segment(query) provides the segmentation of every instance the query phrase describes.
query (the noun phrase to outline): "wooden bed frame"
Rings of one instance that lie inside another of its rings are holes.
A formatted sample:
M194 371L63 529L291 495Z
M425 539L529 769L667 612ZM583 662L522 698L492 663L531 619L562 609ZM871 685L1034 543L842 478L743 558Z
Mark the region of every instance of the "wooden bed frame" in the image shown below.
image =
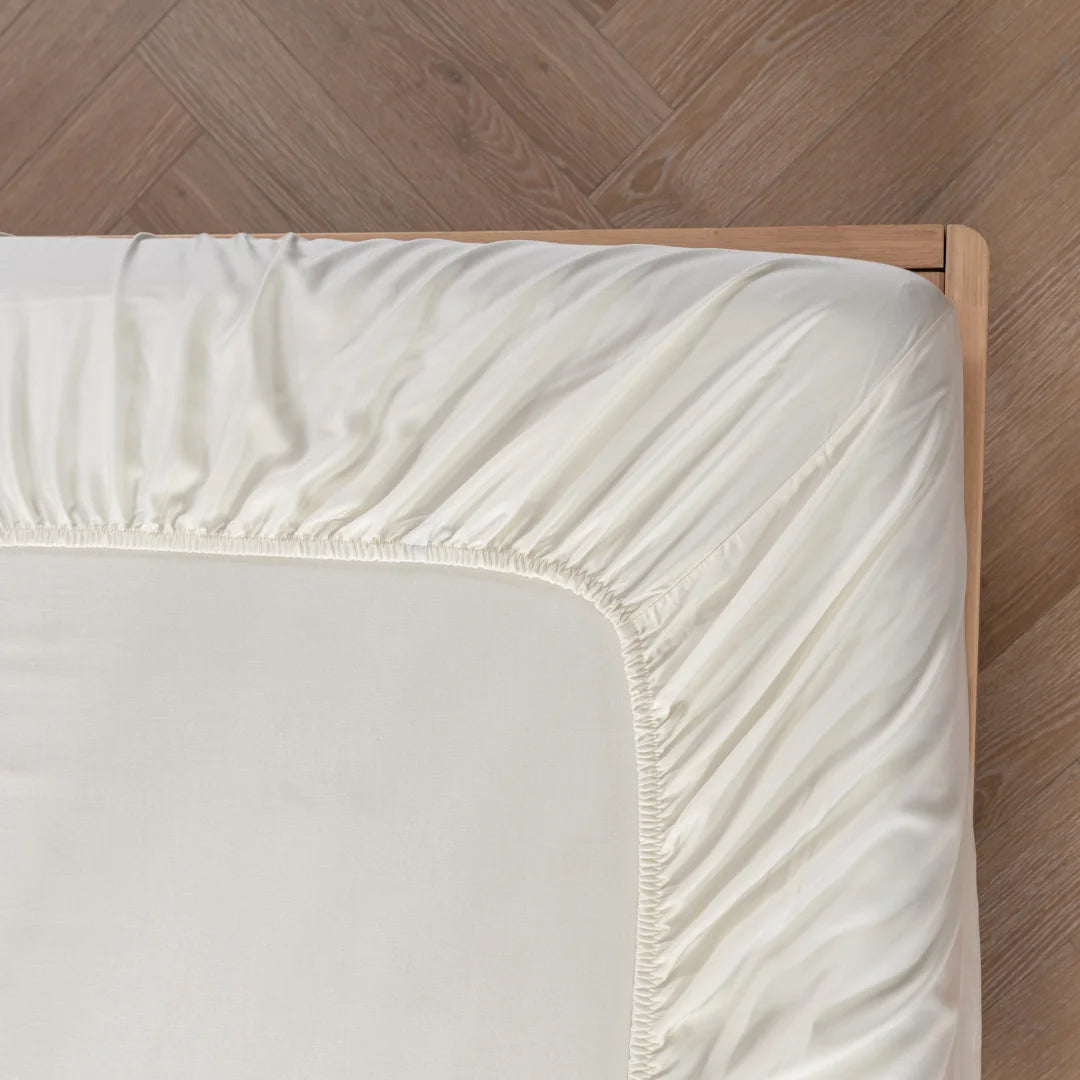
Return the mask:
M978 650L989 277L989 251L983 237L968 226L916 225L820 226L552 231L427 232L303 234L347 240L440 237L467 242L525 239L584 244L653 244L686 247L713 247L846 257L893 264L918 273L943 290L956 309L962 348L964 392L964 481L968 555L965 611L971 754L974 761Z

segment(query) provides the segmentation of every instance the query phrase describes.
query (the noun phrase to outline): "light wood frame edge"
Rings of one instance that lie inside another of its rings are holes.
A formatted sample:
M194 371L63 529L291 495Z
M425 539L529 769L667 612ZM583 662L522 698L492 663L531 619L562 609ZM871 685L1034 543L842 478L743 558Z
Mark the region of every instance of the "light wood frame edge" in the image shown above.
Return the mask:
M971 754L974 763L977 693L984 459L989 287L989 251L985 239L971 227L950 224L946 231L944 292L955 308L962 352L964 397L964 482L968 556L965 617Z
M387 238L405 240L429 238L441 238L470 243L528 239L548 242L603 245L622 244L644 244L684 247L709 247L855 258L886 263L917 271L941 271L945 264L945 226L932 224L909 225L805 226L707 228L662 228L575 230L414 232L304 233L305 238L329 238L352 241Z

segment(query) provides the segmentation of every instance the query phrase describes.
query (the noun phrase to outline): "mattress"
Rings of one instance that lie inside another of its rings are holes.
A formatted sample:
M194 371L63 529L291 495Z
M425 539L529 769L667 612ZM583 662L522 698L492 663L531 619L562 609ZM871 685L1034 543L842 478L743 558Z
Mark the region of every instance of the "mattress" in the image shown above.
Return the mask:
M0 239L0 1075L21 1080L231 1080L369 1077L381 1080L973 1080L979 1073L979 976L965 670L961 363L952 308L932 285L900 269L837 259L641 246L208 238Z

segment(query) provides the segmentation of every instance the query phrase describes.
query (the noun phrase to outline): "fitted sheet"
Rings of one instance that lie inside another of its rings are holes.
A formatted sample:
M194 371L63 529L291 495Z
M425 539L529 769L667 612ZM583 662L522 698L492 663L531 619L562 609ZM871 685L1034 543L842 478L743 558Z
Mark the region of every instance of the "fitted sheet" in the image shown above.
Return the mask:
M960 353L952 311L937 289L907 272L874 264L760 253L508 242L161 239L0 240L0 968L0 1056L23 1077L494 1077L970 1080L978 1075L979 982L963 639L964 558Z

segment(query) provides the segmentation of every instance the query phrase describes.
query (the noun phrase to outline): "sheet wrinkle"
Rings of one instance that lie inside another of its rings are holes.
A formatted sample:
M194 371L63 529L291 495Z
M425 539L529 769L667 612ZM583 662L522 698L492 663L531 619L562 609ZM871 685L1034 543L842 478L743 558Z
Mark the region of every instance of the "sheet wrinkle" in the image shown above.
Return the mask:
M904 689L895 717L870 737L850 738L842 747L834 748L828 759L832 790L829 801L814 806L810 816L794 822L795 809L806 811L816 782L809 791L793 782L799 777L782 772L775 759L780 735L751 749L731 779L730 752L714 754L710 774L673 815L677 819L691 816L698 802L722 809L726 801L745 802L766 780L765 768L772 763L773 771L767 777L776 792L758 802L764 806L765 818L760 811L740 815L751 820L729 820L726 827L738 837L725 863L695 868L685 882L672 882L672 888L703 890L712 885L711 896L722 899L721 881L735 883L754 861L762 860L769 838L782 834L788 837L782 859L795 855L802 843L812 840L818 845L831 834L826 828L832 815L844 802L850 819L856 817L860 807L849 805L856 792L887 758L905 752L905 737L921 703L931 694L934 682L944 674L957 636L945 633L930 646L925 667L914 684ZM776 869L776 864L768 864L750 885L755 888ZM780 795L788 781L794 783L794 796ZM709 804L708 784L722 788ZM751 732L744 723L738 729L745 739ZM813 770L815 777L825 772L825 763ZM722 790L736 784L740 791ZM873 791L867 791L867 799L872 801ZM670 766L662 756L661 763Z
M145 400L141 392L145 376L140 354L128 344L135 335L135 322L120 297L124 280L130 273L137 245L132 244L125 252L121 261L112 295L112 362L109 372L112 390L111 401L116 429L113 445L116 452L112 467L114 478L113 491L120 499L127 497L127 503L120 503L124 517L130 517L139 501L142 457L140 419L140 406L145 407Z
M883 523L892 523L853 570L850 555L821 584L818 593L832 589L831 598L816 616L822 601L819 595L804 598L802 620L790 620L773 641L769 669L757 675L760 685L748 706L725 699L725 711L743 717L713 750L710 759L714 768L730 754L737 753L741 738L755 731L758 738L783 738L783 728L761 723L774 713L792 716L792 703L787 696L789 689L798 692L820 667L821 658L813 658L812 650L830 626L836 626L850 588L876 569L888 541L894 538L900 526L900 511L890 512L887 501L869 531L857 537L855 552L868 547L868 539L882 532ZM774 538L754 548L746 578L725 579L719 584L723 613L712 617L714 649L723 649L725 640L737 639L746 621L756 612L755 597L753 587L761 576L769 581L791 557L792 537L813 503L809 500L795 507L794 514L779 524ZM669 693L690 696L704 692L705 664L688 653L669 680ZM666 758L670 767L687 764L690 756L703 757L705 746L692 742ZM905 510L916 504L917 491L904 502ZM707 639L698 648L705 658L710 654ZM902 488L891 500L896 505L905 493ZM813 497L820 502L821 492L816 490ZM841 475L834 469L829 480ZM742 690L742 684L735 685L735 692Z
M679 586L683 585L716 556L762 513L767 511L770 506L790 484L812 468L819 458L826 455L829 446L843 436L848 426L857 420L873 398L886 387L890 379L906 360L915 355L919 346L952 314L950 309L941 313L919 336L916 340L894 363L841 422L839 426L824 440L796 470L781 483L741 522L726 536L702 556L700 560L662 593L636 609L636 614L644 615L649 609L662 601Z
M669 507L678 505L680 500L696 521L708 512L707 498L703 490L708 480L710 459L722 451L725 444L736 444L747 425L753 422L748 415L739 416L739 406L753 396L755 387L745 386L741 397L725 401L723 409L719 406L720 399L732 397L740 381L750 382L740 363L733 366L729 386L726 379L706 380L689 390L685 399L675 403L641 445L650 447L656 459L656 466L629 481L623 475L610 485L607 496L597 495L597 509L603 512L606 503L626 497L627 482L635 482L642 490L635 494L638 520L643 524L660 520ZM800 313L772 331L763 332L761 342L744 353L741 359L751 366L754 361L768 357L774 348L774 340L790 323L801 326L802 334L783 334L789 345L785 358L790 354L790 346L805 337L813 327L813 314ZM626 561L641 560L641 579L649 578L663 557L661 546L654 536L647 552L643 548L643 540L628 545L624 557ZM716 402L714 415L708 416L708 406L714 398ZM775 364L766 369L765 378L777 369ZM717 428L723 429L723 437L717 438ZM701 343L695 341L690 352ZM724 419L730 425L724 430Z
M741 274L716 294L704 297L695 308L682 314L678 322L666 326L617 358L614 372L605 373L610 387L598 399L592 415L582 419L577 428L581 433L563 444L554 460L545 463L545 471L550 477L546 486L540 484L518 518L507 518L499 540L515 533L529 533L535 526L542 511L550 514L550 492L559 488L564 494L559 506L565 506L574 498L586 506L592 517L602 511L606 487L612 499L618 498L617 481L594 480L592 488L578 495L571 484L589 464L592 450L606 442L614 425L662 381L666 374L664 367L655 363L657 350L671 354L680 343L680 336L700 320L708 325L711 307L722 305L732 295L763 274L762 266L755 266ZM533 433L532 425L522 424L520 416L511 413L502 419L503 430L521 429L518 439L525 442ZM493 472L499 468L501 451L513 449L496 439L487 457ZM515 344L527 347L535 335L550 332L545 325L515 336ZM587 290L569 301L570 311L591 299ZM518 400L528 403L535 403L535 386L527 386ZM473 486L482 489L485 472L474 473ZM612 287L605 278L595 289ZM586 261L580 257L570 265L579 267ZM460 484L454 490L455 496L463 491ZM564 320L567 309L562 309L559 319ZM692 349L700 340L700 336L689 345Z
M17 315L0 326L0 389L7 463L0 467L0 544L115 548L470 566L543 580L583 596L607 618L618 635L633 709L639 808L638 920L628 1080L866 1079L870 1053L878 1080L976 1080L978 983L955 990L949 974L973 962L962 946L974 929L962 627L964 571L960 363L950 309L937 291L897 269L837 260L733 252L438 241L160 240L142 236L135 241L84 241L94 266L67 297L43 297L18 280L0 290ZM29 363L55 348L48 321L62 317L79 327L65 342L72 365ZM45 280L55 241L26 241L26 281ZM921 918L899 908L887 868L909 875L902 892ZM847 1027L853 1032L842 1051L829 1041Z

